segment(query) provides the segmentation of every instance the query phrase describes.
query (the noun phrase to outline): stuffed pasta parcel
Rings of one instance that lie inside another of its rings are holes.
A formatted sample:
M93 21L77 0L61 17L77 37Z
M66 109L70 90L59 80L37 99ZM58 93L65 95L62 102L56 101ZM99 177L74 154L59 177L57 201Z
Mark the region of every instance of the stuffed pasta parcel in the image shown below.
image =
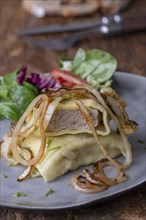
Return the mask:
M85 193L92 193L104 190L111 185L119 183L125 180L124 170L130 166L132 159L131 147L129 142L127 136L135 131L137 127L136 122L130 120L126 111L125 112L126 105L125 101L121 99L113 89L109 88L104 88L99 92L88 86L79 86L72 89L52 89L46 90L40 95L34 99L18 122L17 124L11 123L11 132L5 135L1 147L2 155L8 164L21 164L27 167L25 171L19 176L18 181L21 181L31 175L35 176L39 175L43 177L44 181L47 182L54 180L59 176L65 174L67 171L76 169L84 165L93 164L92 171L83 168L83 173L73 177L71 181L74 188L79 191ZM107 166L113 166L117 169L118 175L116 178L108 178L103 169ZM121 154L125 157L125 161L122 165L114 158Z

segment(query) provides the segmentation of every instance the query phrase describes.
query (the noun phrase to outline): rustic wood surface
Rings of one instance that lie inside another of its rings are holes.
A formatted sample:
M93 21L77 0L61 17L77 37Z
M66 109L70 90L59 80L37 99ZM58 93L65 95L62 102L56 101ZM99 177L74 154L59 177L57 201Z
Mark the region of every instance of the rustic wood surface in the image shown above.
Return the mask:
M106 38L97 35L93 35L79 42L72 48L67 51L61 52L54 52L47 50L38 49L33 46L26 44L23 38L19 38L13 35L12 33L19 29L22 29L26 27L33 27L48 23L64 23L67 21L72 21L73 19L67 19L51 17L51 18L40 19L36 18L22 10L20 0L0 0L1 6L0 20L1 24L0 29L0 41L1 45L0 54L0 71L2 75L21 67L23 65L27 64L30 69L35 71L46 72L57 66L57 57L60 55L64 55L73 56L78 47L81 47L85 49L94 48L98 48L106 50L112 53L118 59L118 69L121 70L131 72L140 75L145 75L146 69L146 39L145 32L131 34L127 34L120 36L114 36ZM146 186L143 185L137 189L119 196L109 201L105 201L104 203L96 205L92 207L79 210L68 211L59 213L37 212L22 210L18 210L10 208L1 208L1 220L9 219L12 220L16 219L33 220L37 219L42 220L47 219L58 220L62 219L67 220L76 220L80 219L87 220L101 219L106 220L141 220L146 219L146 198ZM138 11L146 7L146 0L132 0L131 4L125 13L138 13ZM80 18L84 21L93 17L83 18ZM74 19L79 21L79 18Z

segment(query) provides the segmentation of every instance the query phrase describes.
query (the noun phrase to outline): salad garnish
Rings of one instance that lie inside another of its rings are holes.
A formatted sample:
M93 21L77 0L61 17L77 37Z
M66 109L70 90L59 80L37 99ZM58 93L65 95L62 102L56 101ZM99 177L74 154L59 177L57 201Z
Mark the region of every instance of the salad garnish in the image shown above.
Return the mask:
M143 144L145 142L143 141L139 139L138 138L137 142Z
M51 148L47 149L50 151L57 151L62 148L60 147L62 146L59 146Z
M59 88L62 86L54 79L56 78L51 77L49 73L43 74L36 73L32 73L28 76L26 75L27 73L27 67L23 67L19 72L17 76L17 81L19 85L24 85L22 84L26 81L28 83L29 83L37 88L40 93L43 89L50 88Z
M15 71L7 75L2 77L1 75L0 80L0 119L8 118L13 120L16 121L19 119L24 112L28 106L39 93L37 88L30 84L31 83L23 82L23 85L20 86L19 84L18 84L16 79L19 72L18 70Z
M27 195L21 192L16 192L18 193L13 194L13 197L22 197L27 196Z
M47 88L60 88L61 86L54 78L49 75L51 74L44 74L32 73L27 78L26 74L27 69L28 68L24 67L22 69L14 71L15 72L10 73L5 76L1 76L0 79L0 89L1 87L0 94L0 119L8 118L9 119L16 121L18 121L21 116L24 112L28 106L33 100L35 97L42 93L42 89Z
M45 197L46 197L54 193L54 191L51 187L49 190L45 195Z
M46 143L47 147L48 148L49 148L52 141L51 139L47 139Z
M1 175L4 177L2 178L6 178L5 179L9 177L5 174Z
M60 57L59 63L61 70L69 71L76 74L76 75L81 77L81 79L85 80L94 87L97 88L106 87L106 85L109 86L111 85L112 81L111 79L117 66L117 62L115 58L110 54L109 53L102 50L96 49L92 49L87 51L87 52L81 48L77 51L75 57L71 60Z
M18 121L28 106L32 101L35 97L42 93L42 89L56 88L60 88L62 87L67 88L71 88L76 85L84 84L91 84L94 88L98 88L110 86L112 82L111 79L117 66L117 62L115 58L110 54L104 51L97 49L93 49L86 51L80 48L75 55L73 59L62 57L59 60L59 67L53 70L49 73L41 74L34 72L27 75L27 67L25 66L19 70L16 70L4 76L0 76L0 89L1 87L0 96L0 120L7 118L16 121Z

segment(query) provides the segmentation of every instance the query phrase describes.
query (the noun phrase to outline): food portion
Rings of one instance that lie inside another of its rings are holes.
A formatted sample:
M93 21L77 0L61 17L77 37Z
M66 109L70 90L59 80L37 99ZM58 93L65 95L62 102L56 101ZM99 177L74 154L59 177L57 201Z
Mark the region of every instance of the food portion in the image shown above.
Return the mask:
M60 57L59 62L59 67L54 69L50 73L40 74L36 72L32 72L29 74L26 66L20 69L6 75L0 77L0 86L1 90L0 95L0 120L6 118L16 121L18 121L28 106L34 98L38 95L42 93L43 89L56 88L71 88L77 85L87 84L91 84L94 88L98 88L107 87L111 85L112 81L112 77L117 66L116 59L110 54L104 51L96 49L89 50L86 52L80 48L75 55L74 59L64 58Z
M11 124L11 132L5 135L1 147L1 154L8 164L21 164L27 167L23 174L19 176L18 181L22 181L30 176L42 176L45 182L54 180L58 177L66 173L67 171L76 169L81 166L94 163L92 172L83 168L83 173L73 177L71 181L72 185L77 191L85 193L92 193L99 192L126 179L124 172L130 165L132 161L131 147L129 142L127 136L135 131L138 125L133 121L130 120L126 111L126 103L117 94L112 88L104 88L99 92L87 85L81 85L70 89L45 89L42 94L35 98L26 110L20 119L17 124ZM116 178L110 178L105 174L103 169L107 166L114 166L119 174ZM125 157L125 162L121 164L113 158L121 154Z

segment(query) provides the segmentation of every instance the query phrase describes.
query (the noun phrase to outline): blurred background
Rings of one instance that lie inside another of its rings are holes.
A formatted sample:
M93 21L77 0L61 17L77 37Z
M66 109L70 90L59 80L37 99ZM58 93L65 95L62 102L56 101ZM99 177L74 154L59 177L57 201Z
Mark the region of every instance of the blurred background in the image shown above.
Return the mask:
M1 0L1 31L0 35L1 39L1 49L0 53L1 67L1 74L5 74L15 69L19 68L23 65L27 65L31 70L41 72L48 72L57 66L57 56L64 56L73 57L78 48L80 47L84 49L99 48L107 51L114 55L118 61L118 70L121 70L136 73L143 76L145 71L146 53L145 49L146 41L145 33L146 13L146 0L61 0ZM75 33L81 32L86 31L73 45L68 48L61 50L55 45L56 48L48 46L40 45L36 46L36 40L45 41L63 38L67 37ZM123 19L131 19L129 20L124 20L124 23L120 23L119 17L116 17L116 23L112 20L114 14L119 15L119 12ZM31 35L28 31L44 27L48 29L46 30L40 29L37 35ZM63 29L68 23L75 28L75 32L66 30L64 32ZM49 28L54 26L56 27L59 25L63 25L60 27L59 33L53 33ZM112 27L113 32L107 35L107 26L111 28ZM105 24L102 29L104 33L101 33L101 21ZM106 20L105 16L110 16L111 21L108 25L109 20ZM91 27L92 31L88 33Z

